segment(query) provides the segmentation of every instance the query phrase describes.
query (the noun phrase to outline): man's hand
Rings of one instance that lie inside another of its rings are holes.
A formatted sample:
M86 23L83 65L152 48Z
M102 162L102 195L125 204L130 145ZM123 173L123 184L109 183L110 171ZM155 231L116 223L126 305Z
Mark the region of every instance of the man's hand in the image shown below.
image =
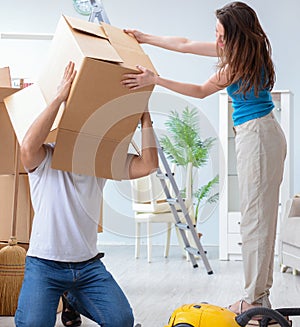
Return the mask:
M152 128L152 122L150 114L148 108L148 106L147 106L142 116L141 117L141 123L142 127L148 127Z
M75 66L73 62L69 62L65 69L63 77L60 84L57 89L57 93L56 97L61 103L65 101L68 98L72 83L76 75L76 70L75 72L74 66Z

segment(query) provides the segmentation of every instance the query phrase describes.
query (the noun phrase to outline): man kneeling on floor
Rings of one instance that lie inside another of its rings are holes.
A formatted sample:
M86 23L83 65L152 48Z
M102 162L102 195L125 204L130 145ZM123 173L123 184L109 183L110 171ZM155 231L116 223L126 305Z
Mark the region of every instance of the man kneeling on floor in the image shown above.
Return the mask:
M112 276L106 269L99 256L97 249L97 231L100 212L102 193L105 183L105 179L91 176L85 176L63 171L52 169L51 162L55 144L44 144L59 110L60 105L67 100L76 72L72 61L67 66L55 97L33 123L27 132L21 145L21 156L22 162L28 172L33 209L35 213L29 247L26 259L25 274L15 317L16 327L54 327L56 320L56 313L60 297L67 291L67 304L79 313L94 321L103 327L132 327L134 323L133 313L127 298ZM140 156L128 154L126 169L124 171L124 179L131 179L148 175L158 167L157 151L149 112L146 110L141 118L142 132L142 152ZM80 317L74 321L63 321L70 326L81 325Z

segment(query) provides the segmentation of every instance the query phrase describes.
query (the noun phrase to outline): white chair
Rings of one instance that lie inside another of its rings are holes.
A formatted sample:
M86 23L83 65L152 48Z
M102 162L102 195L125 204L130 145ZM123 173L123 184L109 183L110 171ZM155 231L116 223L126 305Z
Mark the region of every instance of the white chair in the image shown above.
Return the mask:
M135 226L136 230L135 237L135 256L137 259L140 255L141 223L147 224L147 252L148 262L151 262L152 248L152 223L166 223L166 231L167 237L163 256L168 257L170 245L171 229L175 222L175 219L171 211L170 206L166 200L166 196L163 189L160 181L155 172L148 176L132 180L131 179L132 199L132 208L134 212ZM181 240L179 235L178 239L181 245L180 239ZM176 231L178 234L177 228Z
M279 254L281 267L281 272L285 272L289 268L291 268L294 275L297 275L300 270L300 240L299 236L300 224L300 194L296 194L294 197L289 199L286 204L285 211L281 224L280 233L280 250Z

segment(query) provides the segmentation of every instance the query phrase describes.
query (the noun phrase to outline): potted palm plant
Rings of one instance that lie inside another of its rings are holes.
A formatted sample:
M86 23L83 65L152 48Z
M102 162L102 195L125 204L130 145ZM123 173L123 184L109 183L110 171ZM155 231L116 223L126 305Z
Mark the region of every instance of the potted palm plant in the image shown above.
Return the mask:
M215 186L219 181L219 175L214 176L209 182L194 190L193 171L207 164L209 157L209 151L215 142L215 138L209 137L203 140L201 139L200 134L199 119L198 115L199 111L197 108L190 109L186 106L181 115L176 111L171 111L165 124L169 135L160 136L160 143L168 159L173 163L184 168L185 172L185 184L181 192L192 220L195 225L200 213L200 208L208 203L213 203L218 201L219 196L219 192L213 192ZM199 232L199 236L203 235Z

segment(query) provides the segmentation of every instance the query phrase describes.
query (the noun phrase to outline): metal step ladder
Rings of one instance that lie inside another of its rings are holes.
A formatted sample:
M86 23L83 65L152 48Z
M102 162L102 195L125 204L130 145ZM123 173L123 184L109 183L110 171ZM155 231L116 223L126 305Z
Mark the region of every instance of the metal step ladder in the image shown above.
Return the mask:
M195 256L200 256L204 264L208 274L213 274L213 271L209 263L205 252L198 236L194 225L190 216L184 200L181 195L175 179L168 162L165 156L164 152L154 131L154 135L155 137L158 154L166 172L164 174L159 166L157 170L156 175L160 180L163 189L168 203L175 220L175 228L177 228L184 244L184 250L186 251L193 266L193 268L197 268L198 266ZM141 155L140 151L133 139L131 144L137 153ZM188 238L187 233L190 233L196 247L192 247L190 243ZM178 205L183 214L185 221L184 223L180 218L178 212ZM172 190L168 187L167 180L169 180ZM171 193L175 195L176 196L171 196Z
M213 272L208 261L206 254L202 246L199 238L195 229L195 227L189 214L187 208L181 195L162 148L154 131L159 156L166 172L164 174L159 167L157 171L157 176L160 180L168 202L169 204L175 220L175 225L179 232L184 244L184 248L187 252L194 269L198 267L195 256L200 255L205 266L208 274L213 274ZM92 11L89 18L89 22L93 22L97 19L99 23L103 21L110 24L101 0L90 0ZM176 208L179 205L184 216L185 222L181 221ZM197 248L192 247L187 236L187 233L191 233L194 242ZM173 190L172 194L175 194L175 197L171 197L171 193L166 182L168 178ZM131 143L139 155L140 152L133 139Z
M155 133L156 142L158 153L165 170L164 174L160 168L157 169L157 176L160 180L168 202L170 206L172 212L175 219L175 226L179 231L184 244L184 248L187 252L194 268L198 267L195 256L200 255L204 264L208 274L213 274L212 268L211 268L206 255L196 231L193 223L181 194L167 160L164 153L163 149L160 144ZM196 247L192 247L187 236L187 233L191 233L191 235ZM178 211L178 204L184 216L185 222L182 222L179 216ZM171 192L166 182L167 178L168 179L175 195L175 197L171 197Z
M90 0L91 8L92 8L91 13L88 20L90 22L95 22L96 20L97 19L99 23L102 22L106 22L104 23L110 24L110 22L104 8L101 0Z

